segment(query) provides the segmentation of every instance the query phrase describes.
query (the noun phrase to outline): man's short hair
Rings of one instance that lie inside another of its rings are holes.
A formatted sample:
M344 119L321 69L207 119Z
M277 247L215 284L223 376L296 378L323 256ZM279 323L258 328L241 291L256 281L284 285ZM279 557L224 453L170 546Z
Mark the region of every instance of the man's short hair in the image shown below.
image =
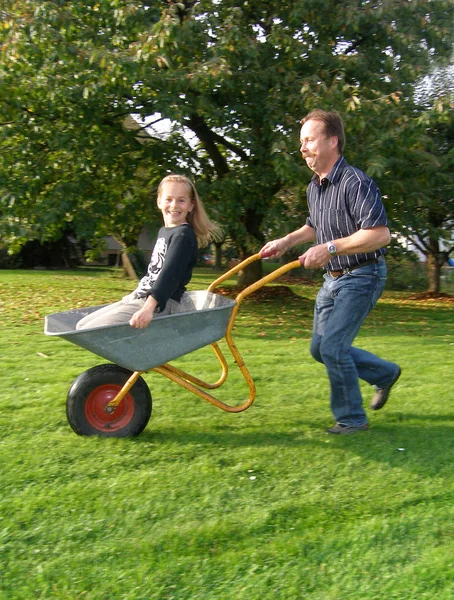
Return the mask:
M338 137L338 147L340 154L342 154L345 146L345 133L342 119L339 113L335 111L326 111L322 109L314 109L301 120L302 125L310 120L316 120L322 122L324 126L324 134L328 137Z

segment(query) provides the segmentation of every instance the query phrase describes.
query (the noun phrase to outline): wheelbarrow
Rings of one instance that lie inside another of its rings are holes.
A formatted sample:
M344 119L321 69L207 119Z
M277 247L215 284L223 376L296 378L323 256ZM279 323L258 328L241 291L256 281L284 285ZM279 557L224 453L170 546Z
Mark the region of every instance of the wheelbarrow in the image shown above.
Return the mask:
M249 295L290 270L301 266L298 259L280 267L243 290L233 299L214 293L215 289L226 280L253 262L262 258L262 254L255 254L238 264L214 281L206 290L189 292L196 309L164 316L156 315L146 329L133 329L128 323L76 330L77 321L103 306L98 306L65 311L45 316L45 335L61 337L112 362L94 367L79 375L69 389L66 404L67 419L72 429L79 435L95 435L105 437L130 437L139 435L147 425L152 413L152 397L142 374L151 371L162 375L220 409L232 413L239 413L249 408L254 401L256 394L255 384L232 338L232 332L241 302ZM214 383L208 383L168 363L170 361L211 344L221 368L220 378ZM249 388L249 397L242 404L231 406L214 397L208 390L215 390L225 383L228 375L228 364L217 343L224 337L229 349Z

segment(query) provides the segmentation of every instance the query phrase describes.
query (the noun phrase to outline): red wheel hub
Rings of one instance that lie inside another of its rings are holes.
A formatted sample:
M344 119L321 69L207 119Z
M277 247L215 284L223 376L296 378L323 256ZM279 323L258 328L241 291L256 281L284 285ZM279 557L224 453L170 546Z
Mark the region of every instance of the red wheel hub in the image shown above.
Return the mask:
M87 420L91 426L99 431L115 431L127 426L134 414L134 401L132 396L128 393L116 408L109 412L106 409L107 404L114 399L122 387L111 384L96 387L88 396L85 403L85 413Z

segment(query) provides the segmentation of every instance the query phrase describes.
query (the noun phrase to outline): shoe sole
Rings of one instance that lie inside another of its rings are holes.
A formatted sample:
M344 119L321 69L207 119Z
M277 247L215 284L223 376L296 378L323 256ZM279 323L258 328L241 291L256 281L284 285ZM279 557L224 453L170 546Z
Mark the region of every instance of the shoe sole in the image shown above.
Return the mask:
M328 434L337 435L348 435L353 434L364 431L368 431L369 427L352 427L350 428L338 431L333 431L329 429L325 430Z
M399 366L399 371L395 379L391 384L389 388L388 392L385 398L380 403L376 403L372 400L370 405L370 409L373 410L379 410L384 407L388 400L392 389L399 379L401 375L402 371L400 367Z

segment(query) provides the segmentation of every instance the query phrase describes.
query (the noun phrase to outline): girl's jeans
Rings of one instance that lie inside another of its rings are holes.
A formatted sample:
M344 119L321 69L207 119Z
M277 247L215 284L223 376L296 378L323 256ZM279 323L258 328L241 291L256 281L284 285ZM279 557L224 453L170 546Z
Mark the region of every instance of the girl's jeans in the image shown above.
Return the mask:
M371 353L351 346L363 322L382 294L386 281L386 262L382 259L380 262L355 269L337 278L332 277L327 272L324 276L325 281L317 296L314 314L314 326L310 349L312 356L326 366L331 388L331 409L336 422L352 426L360 426L367 423L367 418L362 405L362 399L358 377L377 387L383 387L393 381L398 371L398 366L394 363L386 361Z

